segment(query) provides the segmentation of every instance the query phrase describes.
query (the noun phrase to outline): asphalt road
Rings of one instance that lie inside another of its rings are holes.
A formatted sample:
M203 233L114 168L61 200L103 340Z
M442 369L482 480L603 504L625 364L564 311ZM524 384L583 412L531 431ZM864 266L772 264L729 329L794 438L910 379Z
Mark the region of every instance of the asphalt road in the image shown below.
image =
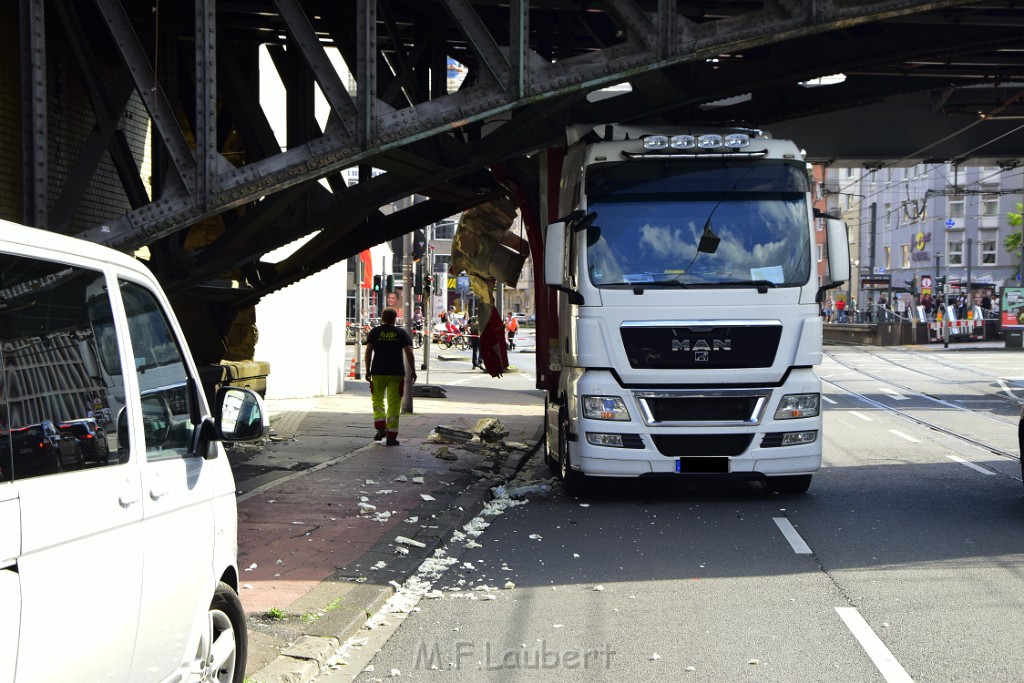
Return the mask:
M825 463L807 495L781 498L756 485L708 480L604 485L583 499L567 498L558 489L497 515L469 549L464 542L448 544L459 561L433 583L442 597L420 600L416 610L362 645L370 666L355 680L493 681L636 680L790 682L794 681L1024 681L1020 634L1024 629L1024 495L1019 462L999 453L1014 444L1024 381L1014 378L1018 357L995 351L965 354L855 355L838 351L820 367L826 380ZM322 681L353 680L353 665L323 673ZM540 461L532 464L536 476L550 476Z

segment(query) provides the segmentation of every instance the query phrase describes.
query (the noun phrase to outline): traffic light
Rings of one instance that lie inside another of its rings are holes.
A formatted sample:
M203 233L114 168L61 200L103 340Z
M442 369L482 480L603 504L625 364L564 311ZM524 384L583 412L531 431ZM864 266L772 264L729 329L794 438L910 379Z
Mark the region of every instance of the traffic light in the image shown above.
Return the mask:
M381 276L376 274L373 278L373 292L381 292Z
M386 291L390 293L391 292L395 291L394 282L394 275L388 274L386 280Z
M414 280L414 293L417 295L423 295L423 269L421 264L416 269Z
M430 296L432 289L432 275L426 274L424 277L424 281L423 294Z

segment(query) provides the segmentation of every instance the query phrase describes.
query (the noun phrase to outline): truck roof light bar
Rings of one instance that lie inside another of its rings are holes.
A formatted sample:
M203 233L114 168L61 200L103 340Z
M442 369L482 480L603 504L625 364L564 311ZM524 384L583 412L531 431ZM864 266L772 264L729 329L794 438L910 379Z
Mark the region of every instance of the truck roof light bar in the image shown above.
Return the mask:
M686 135L646 135L642 137L644 149L650 151L668 149L717 149L722 148L737 149L749 146L750 142L750 135L741 133L732 133L726 135L716 134Z
M662 152L652 152L640 153L623 151L621 154L624 159L657 159L662 160L666 159L697 160L712 158L718 159L725 158L758 158L767 156L767 150L758 150L743 152L715 152L703 154L698 150L691 153L674 152L669 150Z

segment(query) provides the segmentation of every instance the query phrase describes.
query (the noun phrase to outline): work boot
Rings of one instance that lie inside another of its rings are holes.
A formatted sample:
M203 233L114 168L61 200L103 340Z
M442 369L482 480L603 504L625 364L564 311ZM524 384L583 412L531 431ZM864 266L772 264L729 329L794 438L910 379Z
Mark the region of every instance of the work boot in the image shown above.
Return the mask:
M378 428L373 438L374 441L380 441L384 439L386 435L386 428Z
M396 446L400 445L400 443L397 439L396 437L388 437L386 440L386 445L389 446Z

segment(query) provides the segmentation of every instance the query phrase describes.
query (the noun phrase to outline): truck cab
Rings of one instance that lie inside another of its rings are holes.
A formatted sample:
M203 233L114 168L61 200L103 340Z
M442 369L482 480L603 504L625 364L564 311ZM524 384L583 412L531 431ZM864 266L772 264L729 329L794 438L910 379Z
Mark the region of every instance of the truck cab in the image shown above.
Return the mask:
M805 157L792 141L774 140L761 131L699 131L607 125L582 136L565 154L558 203L561 220L549 225L545 237L545 281L559 292L550 369L559 376L547 404L547 454L572 491L588 478L721 474L761 479L776 491L804 492L821 463L821 383L814 369L821 359L822 322L819 313L823 293L849 277L849 251L845 224L814 215ZM817 282L814 233L819 219L828 234L829 282Z

